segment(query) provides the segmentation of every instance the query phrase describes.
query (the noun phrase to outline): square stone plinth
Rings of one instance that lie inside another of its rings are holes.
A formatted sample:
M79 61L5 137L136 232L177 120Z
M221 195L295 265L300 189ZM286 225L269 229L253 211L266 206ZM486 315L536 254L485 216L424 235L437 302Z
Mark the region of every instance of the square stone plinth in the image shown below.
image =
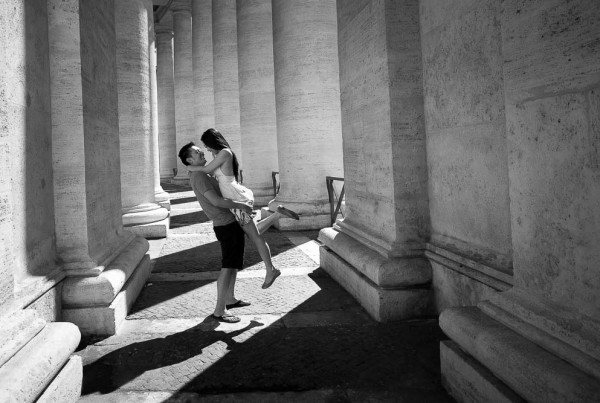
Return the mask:
M373 282L334 252L325 246L320 246L320 263L322 268L351 294L375 320L382 322L428 316L432 314L431 307L431 290L424 287L414 287L382 288Z

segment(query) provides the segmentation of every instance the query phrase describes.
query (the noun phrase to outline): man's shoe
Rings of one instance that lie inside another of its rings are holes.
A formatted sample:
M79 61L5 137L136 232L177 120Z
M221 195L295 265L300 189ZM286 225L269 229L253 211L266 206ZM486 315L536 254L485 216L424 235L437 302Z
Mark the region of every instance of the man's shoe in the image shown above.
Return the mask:
M238 300L238 301L232 304L226 304L226 309L239 308L249 306L251 305L251 303L246 301L240 300Z
M218 321L220 322L227 323L235 323L240 322L241 319L240 318L230 314L225 314L221 316L217 316L213 314L212 317Z
M276 211L288 217L293 219L298 220L300 219L298 214L297 213L293 211L288 209L281 205L279 205Z

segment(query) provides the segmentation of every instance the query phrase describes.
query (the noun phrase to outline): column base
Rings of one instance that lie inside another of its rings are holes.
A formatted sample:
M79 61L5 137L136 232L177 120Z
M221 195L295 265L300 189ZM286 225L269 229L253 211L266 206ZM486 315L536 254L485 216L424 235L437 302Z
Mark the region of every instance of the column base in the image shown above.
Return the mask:
M274 227L280 230L286 231L322 229L331 225L331 221L329 213L324 213L330 207L317 204L287 202L273 199L269 202L268 207L264 207L271 211L276 211L278 205L282 205L291 210L299 214L300 218L301 219L297 220L291 218L283 217L277 220Z
M56 402L67 403L74 403L78 401L81 395L83 371L81 357L76 355L72 355L56 377L35 403L52 403Z
M386 258L350 237L332 228L327 228L320 231L319 239L323 244L320 248L320 266L351 294L375 320L383 322L387 321L429 316L433 315L432 304L432 293L430 288L431 270L425 258Z
M496 377L488 370L467 354L461 350L457 344L451 341L442 341L440 344L440 355L442 378L442 383L445 389L459 402L486 402L509 403L524 403L525 401Z
M172 173L170 174L161 174L160 177L160 181L161 185L164 184L171 184L172 179L174 178L173 174Z
M426 247L425 255L429 260L432 268L435 309L438 314L446 308L460 306L471 306L490 297L495 293L509 290L513 283L513 276L479 261L471 259L445 248L429 243Z
M254 207L257 208L268 207L269 203L276 197L273 194L273 190L272 186L264 187L266 186L254 186L251 184L243 184L248 187L253 191L254 197Z
M62 385L68 391L64 398L56 401L74 402L78 400L81 388L82 376L81 360L76 358L71 361L70 357L77 347L80 340L80 333L76 326L71 323L55 322L48 323L28 340L18 351L12 349L8 360L0 366L0 396L10 397L12 401L36 401L38 396L47 397L64 396L53 391L57 385ZM6 352L3 346L0 350Z
M161 186L160 188L155 190L155 200L158 205L167 210L170 211L171 209L170 197L168 193L163 190Z
M63 310L63 319L74 323L80 328L82 334L87 335L114 335L118 332L135 300L140 293L151 271L150 259L148 255L145 255L125 285L109 305L105 305L77 308L67 308Z
M148 239L166 238L168 234L168 230L170 226L170 216L164 219L156 222L146 224L142 224L123 227L127 230L135 234Z
M576 312L570 312L547 301L542 301L523 292L514 289L505 293L500 293L474 307L450 308L441 313L439 321L441 328L460 349L450 353L447 348L441 352L442 377L447 380L449 392L459 401L472 401L472 392L484 394L482 401L501 401L515 395L526 401L553 402L579 402L600 401L600 368L598 335L599 323ZM491 388L490 383L506 385L514 394L507 394L504 388Z
M182 186L190 186L189 176L176 176L171 179L171 184Z

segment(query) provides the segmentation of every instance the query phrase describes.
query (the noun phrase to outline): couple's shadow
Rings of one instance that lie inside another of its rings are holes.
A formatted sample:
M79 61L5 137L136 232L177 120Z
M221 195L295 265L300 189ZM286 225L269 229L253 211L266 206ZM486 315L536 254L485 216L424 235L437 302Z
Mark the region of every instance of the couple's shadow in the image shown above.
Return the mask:
M243 328L227 332L222 330L216 330L220 323L210 315L201 322L195 326L180 332L150 339L131 343L117 349L99 358L94 362L85 366L83 376L82 395L97 393L103 394L112 392L148 371L180 363L203 353L204 349L220 342L226 343L226 350L235 350L239 345L235 337L255 327L260 327L264 324L253 320ZM165 382L166 374L153 375L157 381ZM198 369L192 376L198 376L202 369ZM173 379L174 383L181 384L181 379ZM214 355L209 352L207 357L214 360ZM191 370L197 367L198 363L191 364ZM180 374L185 373L185 369L176 372ZM207 368L213 363L208 362ZM222 350L222 346L216 348Z

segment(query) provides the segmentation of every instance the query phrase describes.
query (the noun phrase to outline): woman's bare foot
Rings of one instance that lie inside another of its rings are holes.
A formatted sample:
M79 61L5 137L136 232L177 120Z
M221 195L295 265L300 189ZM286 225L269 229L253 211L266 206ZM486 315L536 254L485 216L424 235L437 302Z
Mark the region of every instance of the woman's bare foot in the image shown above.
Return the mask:
M262 289L266 289L270 287L278 276L281 274L281 271L275 268L274 268L269 272L268 272L265 278L263 285L262 284Z

